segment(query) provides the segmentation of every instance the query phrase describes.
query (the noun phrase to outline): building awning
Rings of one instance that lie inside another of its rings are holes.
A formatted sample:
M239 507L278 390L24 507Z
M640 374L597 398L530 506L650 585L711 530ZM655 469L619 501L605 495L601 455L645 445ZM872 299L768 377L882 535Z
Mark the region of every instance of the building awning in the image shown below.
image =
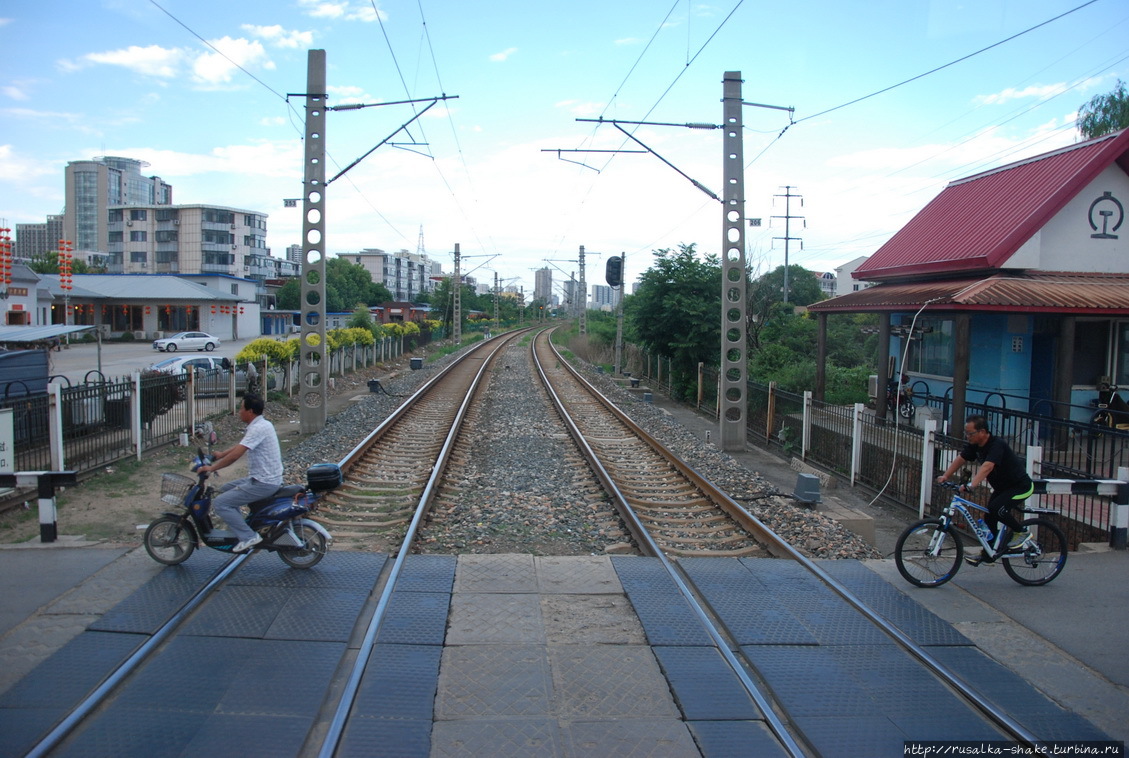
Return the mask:
M42 326L6 326L0 327L0 344L28 344L49 341L67 334L71 334L96 329L91 325L46 325Z
M821 313L898 312L917 309L929 302L931 308L962 311L1020 313L1048 313L1090 315L1129 315L1129 274L1108 274L1053 272L1000 272L988 277L885 283L810 305L809 312Z

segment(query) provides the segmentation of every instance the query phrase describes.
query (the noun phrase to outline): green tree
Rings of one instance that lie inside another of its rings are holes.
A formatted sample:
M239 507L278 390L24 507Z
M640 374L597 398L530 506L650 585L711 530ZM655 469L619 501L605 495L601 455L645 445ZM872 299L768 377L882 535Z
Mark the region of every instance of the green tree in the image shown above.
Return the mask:
M788 267L788 287L789 291L788 304L784 305L783 291L785 266L780 266L773 271L763 275L751 283L747 292L747 335L750 350L755 351L761 348L765 341L762 333L779 313L790 313L794 306L804 306L825 299L817 279L811 272L799 265L793 264Z
M326 262L326 312L351 312L359 305L372 306L391 301L393 296L382 283L374 283L369 272L361 266L351 263L343 258L332 258ZM286 310L299 310L301 306L301 282L297 279L292 279L284 284L277 294L278 308Z
M701 362L716 365L720 359L721 267L715 254L699 259L694 244L680 244L678 250L664 249L654 252L655 262L640 278L636 293L624 301L625 319L633 339L647 349L672 361L672 393L679 399L690 396L696 385L697 364Z
M57 251L50 251L45 254L34 257L28 261L28 265L31 270L40 274L59 274L58 255ZM71 268L72 274L83 274L90 273L90 268L82 258L74 257L71 262Z
M1107 94L1096 96L1078 110L1077 127L1084 138L1091 139L1129 127L1129 95L1123 82L1119 79L1114 89Z

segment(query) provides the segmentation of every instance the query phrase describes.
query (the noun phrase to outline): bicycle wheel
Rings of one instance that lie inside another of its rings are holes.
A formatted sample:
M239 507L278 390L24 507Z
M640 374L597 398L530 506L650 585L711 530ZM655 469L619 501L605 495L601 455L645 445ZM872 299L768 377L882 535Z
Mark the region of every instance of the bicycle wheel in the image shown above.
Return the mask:
M898 411L900 416L905 419L914 419L916 412L916 407L911 399L905 399L898 405Z
M278 549L279 557L287 564L293 568L300 569L308 569L317 564L325 555L328 550L328 546L324 535L314 528L300 522L293 522L293 533L303 542L305 548Z
M1001 558L1006 573L1015 581L1023 585L1036 586L1047 584L1055 578L1064 568L1068 555L1066 537L1059 527L1047 520L1038 518L1022 521L1022 526L1032 532L1032 538L1022 555L1011 555Z
M176 565L186 560L196 548L196 537L190 528L185 526L181 518L170 515L165 515L153 521L146 530L144 537L144 543L147 553L156 561L165 565Z
M964 552L963 545L951 529L943 529L939 520L924 520L911 525L897 540L895 552L895 561L900 574L910 583L920 587L933 587L942 585L951 579L959 569Z

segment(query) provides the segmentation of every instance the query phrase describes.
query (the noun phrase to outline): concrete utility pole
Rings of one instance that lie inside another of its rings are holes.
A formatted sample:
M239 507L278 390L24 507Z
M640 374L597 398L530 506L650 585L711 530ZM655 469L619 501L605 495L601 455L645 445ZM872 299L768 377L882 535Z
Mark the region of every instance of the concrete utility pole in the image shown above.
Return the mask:
M617 329L616 334L615 355L614 376L620 376L623 369L623 321L624 317L623 308L626 280L626 253L622 252L620 256L621 260L620 273L620 284L615 290L617 295L616 310L616 319Z
M725 72L723 86L723 170L724 184L723 196L722 283L722 340L719 409L721 450L743 450L746 442L747 394L747 362L745 220L742 109L742 81L740 72Z
M585 261L585 249L582 244L579 248L579 285L580 289L579 298L579 335L586 335L587 288L586 286Z
M325 307L326 303L325 190L326 66L325 50L309 50L306 96L304 192L303 203L303 222L299 377L300 385L300 431L304 434L317 433L325 427L327 415L328 370Z
M457 346L461 344L461 274L460 263L461 259L459 242L454 244L454 276L452 281L453 287L453 332L454 344Z
M783 239L785 243L785 254L783 286L783 301L786 305L789 301L789 244L792 239L800 240L802 249L802 239L790 237L790 221L794 218L803 220L804 216L792 216L790 210L790 199L798 198L802 207L803 203L802 196L789 193L793 186L784 186L785 194L773 197L784 197L786 201L785 216L772 216L772 218L785 218L785 237L774 237L774 239Z

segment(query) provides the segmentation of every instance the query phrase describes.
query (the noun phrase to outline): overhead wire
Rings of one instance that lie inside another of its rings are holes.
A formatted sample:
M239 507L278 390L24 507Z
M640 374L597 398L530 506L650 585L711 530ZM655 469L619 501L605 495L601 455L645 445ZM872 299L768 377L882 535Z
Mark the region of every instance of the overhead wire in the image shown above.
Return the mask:
M662 102L686 72L730 20L739 7L743 4L744 0L737 0L734 6L693 55L689 56L689 42L687 48L687 59L678 73L640 120L645 121ZM678 4L679 0L675 0L664 18L639 56L601 114L601 119L603 114L618 95L655 39L662 30L674 9ZM593 190L597 178L593 178L588 190L578 204L583 205ZM600 174L609 167L617 154L613 152L604 163L602 168L598 170ZM621 142L617 150L622 150L629 140L625 137ZM639 129L641 125L636 125L628 133L633 134Z

